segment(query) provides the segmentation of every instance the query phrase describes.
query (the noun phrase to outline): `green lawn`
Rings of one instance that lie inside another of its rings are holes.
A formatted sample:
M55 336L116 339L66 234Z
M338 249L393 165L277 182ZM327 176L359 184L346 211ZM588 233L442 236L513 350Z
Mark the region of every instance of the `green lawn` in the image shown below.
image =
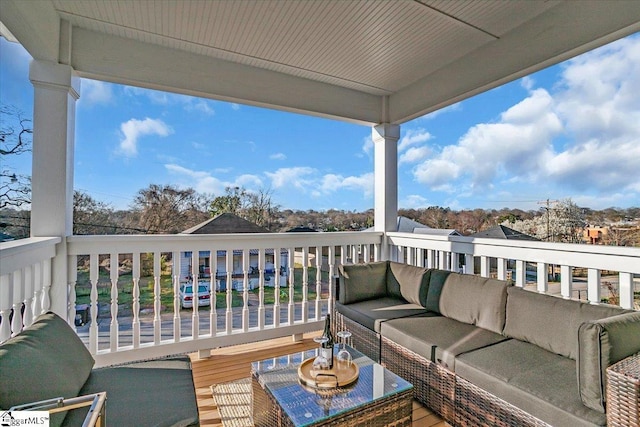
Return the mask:
M131 274L123 274L118 279L118 305L131 309L133 302L133 283ZM80 269L77 274L76 295L76 304L86 304L90 303L91 284L89 278L89 271ZM140 296L140 309L152 309L154 301L154 282L153 277L141 277L139 282ZM160 303L164 310L171 310L174 295L171 274L162 274L160 281ZM108 272L100 271L97 288L98 292L98 303L103 304L111 304L111 284ZM303 268L294 268L295 283L294 290L294 301L298 302L302 301L303 293ZM316 267L308 267L308 290L307 299L311 301L316 299ZM280 300L281 304L289 302L289 284L287 279L283 278L280 289ZM243 291L232 291L232 307L243 307ZM274 288L265 287L264 304L269 305L275 302ZM226 308L226 292L217 292L216 297L216 308ZM328 283L328 272L322 271L322 283ZM259 288L251 291L257 298L259 295ZM208 306L200 308L206 310Z

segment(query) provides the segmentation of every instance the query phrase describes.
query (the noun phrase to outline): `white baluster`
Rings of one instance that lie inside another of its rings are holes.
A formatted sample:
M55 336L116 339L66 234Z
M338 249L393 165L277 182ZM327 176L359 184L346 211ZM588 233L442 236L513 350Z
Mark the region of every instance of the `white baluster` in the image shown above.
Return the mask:
M0 275L0 304L2 304L0 307L0 343L1 343L7 340L11 337L11 326L9 320L12 308L13 295L12 276L11 274Z
M619 304L622 308L629 309L633 309L634 295L633 276L631 273L619 272Z
M548 290L548 263L538 262L537 265L537 288L538 292L542 293L546 293Z
M259 252L258 268L259 270L259 296L258 319L258 327L260 330L264 329L265 323L265 308L264 303L265 281L265 249L260 249Z
M526 286L526 269L527 263L523 260L516 260L516 274L515 285L519 287L522 287Z
M33 275L34 287L34 295L33 308L34 318L42 314L43 313L42 308L43 286L42 277L42 264L43 263L39 262L34 265Z
M289 248L288 259L288 271L289 291L288 314L288 324L293 326L294 322L295 307L294 298L294 285L295 281L294 272L295 248Z
M199 266L199 250L192 250L192 277L193 275L192 284L193 295L192 316L192 335L193 339L197 339L199 335ZM178 279L180 276L179 271L178 273Z
M157 252L153 252L153 266L154 288L154 344L156 345L160 344L161 338L162 323L161 316L161 253ZM174 259L173 262L177 262Z
M231 334L233 327L233 312L232 307L233 275L233 250L225 250L226 268L227 277L226 288L226 322L225 329L227 334Z
M179 290L180 284L180 271L181 269L180 252L173 252L172 256L173 264L172 274L173 292L173 307L174 311L173 324L173 334L174 342L179 342L181 337L181 327L180 304Z
M139 348L140 344L140 319L139 315L140 311L140 290L139 286L140 278L140 260L141 254L135 251L132 255L133 262L132 263L132 283L133 287L132 292L132 303L133 317L132 322L133 344L133 348Z
M281 277L280 273L281 261L281 248L274 248L274 295L273 318L273 326L277 328L280 324L280 289Z
M117 317L118 315L118 253L110 253L110 269L111 291L111 313L110 336L110 348L111 352L115 352L118 350L119 330L119 325Z
M23 327L22 306L24 298L23 294L24 290L23 285L23 270L16 270L12 275L13 297L13 315L11 324L12 336L14 336L21 332Z
M244 332L248 331L249 327L249 309L248 305L249 299L249 263L250 255L248 249L244 249L242 253L243 282L243 298L242 321L242 328Z
M588 269L587 277L588 297L589 301L593 304L599 304L601 300L601 271L597 269Z
M329 280L328 287L329 291L327 312L333 315L335 295L334 296L335 280L336 273L335 270L335 245L328 246Z
M23 321L25 327L29 326L33 323L34 319L33 311L34 297L33 269L33 266L30 265L24 268L24 286L25 290L24 307L25 307L24 312Z
M303 269L302 290L302 306L301 310L302 314L302 322L305 323L308 321L308 275L309 253L309 248L305 246L302 248L303 252Z
M460 270L459 265L459 254L457 253L451 252L450 255L451 263L450 267L451 271L458 273L459 273ZM506 271L506 266L505 269Z
M98 326L98 315L99 311L98 298L99 264L99 258L97 254L90 254L90 278L91 286L90 299L91 309L90 313L91 315L90 338L89 349L92 355L97 354L98 348L98 335L99 331Z
M76 301L77 297L76 293L77 277L77 256L68 256L68 282L67 289L68 287L67 310L68 314L67 315L71 327L76 330L75 322L76 310Z
M486 256L481 256L480 259L480 273L481 277L490 277L490 258Z
M473 254L465 254L465 274L473 275L475 272L475 263Z
M561 294L564 298L568 299L572 297L573 270L570 266L565 265L561 265Z
M213 248L210 252L210 334L212 337L216 335L217 331L217 250Z
M506 280L507 260L503 258L497 258L496 263L497 261L497 278L500 280Z
M318 320L322 319L321 313L322 303L321 305L322 283L322 270L321 272L322 264L322 256L323 246L316 246L316 288L315 311L315 319Z
M43 284L42 307L42 313L49 312L51 305L50 294L51 284L52 286L51 277L51 259L42 260Z

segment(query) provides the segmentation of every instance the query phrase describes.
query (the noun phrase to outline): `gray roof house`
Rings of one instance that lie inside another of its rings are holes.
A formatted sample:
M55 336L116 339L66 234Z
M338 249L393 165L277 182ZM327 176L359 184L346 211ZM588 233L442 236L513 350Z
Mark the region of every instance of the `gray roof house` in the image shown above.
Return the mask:
M521 240L538 241L540 240L534 237L515 230L510 228L503 225L498 225L493 227L486 230L475 233L470 235L472 237L493 238L498 239L517 240Z

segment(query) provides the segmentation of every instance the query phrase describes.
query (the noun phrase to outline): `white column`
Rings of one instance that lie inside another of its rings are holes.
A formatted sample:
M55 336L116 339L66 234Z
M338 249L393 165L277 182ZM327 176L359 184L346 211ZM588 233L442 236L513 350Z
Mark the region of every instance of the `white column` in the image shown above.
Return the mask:
M72 234L74 144L75 116L75 104L80 94L80 81L70 66L42 60L33 60L30 65L30 79L34 87L32 184L31 236L35 237L54 236L62 236L63 240L52 263L51 310L67 319L67 254L65 237Z
M398 191L397 186L397 144L400 134L400 125L385 123L372 128L372 137L374 145L374 206L375 210L374 221L374 231L388 232L397 230ZM388 246L383 243L382 254L382 260L388 259Z

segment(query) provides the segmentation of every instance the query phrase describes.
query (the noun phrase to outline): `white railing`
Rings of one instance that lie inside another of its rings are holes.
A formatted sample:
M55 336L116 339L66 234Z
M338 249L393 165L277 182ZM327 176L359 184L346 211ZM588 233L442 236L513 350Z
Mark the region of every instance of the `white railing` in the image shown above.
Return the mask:
M613 281L619 306L634 308L634 292L640 288L640 248L614 247L399 233L355 232L350 233L302 233L206 235L74 236L66 238L66 254L60 238L27 239L1 244L0 256L0 342L17 333L37 315L52 306L67 307L67 320L73 325L78 302L88 303L89 319L82 319L76 330L101 366L171 354L198 351L205 353L211 348L255 341L321 329L323 313L332 308L332 284L340 264L377 260L385 253L392 259L411 264L513 280L516 285L569 298L583 298L598 304L610 291L604 282ZM186 282L207 283L210 294L208 307L181 308L180 285ZM66 289L51 289L54 266L68 265ZM207 266L202 276L196 265ZM60 263L59 256L66 257L66 262Z
M90 318L87 326L78 327L78 334L86 341L99 366L171 354L198 351L204 352L212 348L255 341L321 329L323 316L330 307L334 298L331 284L339 264L362 260L380 252L382 233L284 233L209 235L73 236L66 239L69 262L69 319L76 314L77 291L87 289ZM207 284L209 306L199 308L194 302L191 308L183 309L180 288L185 283ZM144 281L150 289L145 294L153 297L143 310L141 298ZM199 267L204 261L210 273L202 277ZM125 275L118 267L126 264L130 265ZM163 260L170 260L170 271L163 267ZM310 266L316 269L316 276L309 277ZM144 279L143 269L147 269L151 278ZM150 265L142 268L145 261Z
M389 251L394 259L416 265L457 271L489 277L494 276L500 279L512 279L516 286L530 286L544 293L557 294L565 298L575 298L586 299L593 303L600 303L604 296L608 297L610 302L630 309L637 308L637 298L634 306L634 295L640 288L640 277L640 248L554 243L531 241L476 238L461 236L433 236L421 234L397 233L387 233L388 242L394 249ZM603 271L612 276L605 280ZM550 282L550 278L559 280ZM579 278L577 272L583 273Z
M61 242L61 238L30 238L0 244L0 343L20 332L25 326L29 326L37 316L50 308L49 291L51 284L52 259L56 256L56 244Z

